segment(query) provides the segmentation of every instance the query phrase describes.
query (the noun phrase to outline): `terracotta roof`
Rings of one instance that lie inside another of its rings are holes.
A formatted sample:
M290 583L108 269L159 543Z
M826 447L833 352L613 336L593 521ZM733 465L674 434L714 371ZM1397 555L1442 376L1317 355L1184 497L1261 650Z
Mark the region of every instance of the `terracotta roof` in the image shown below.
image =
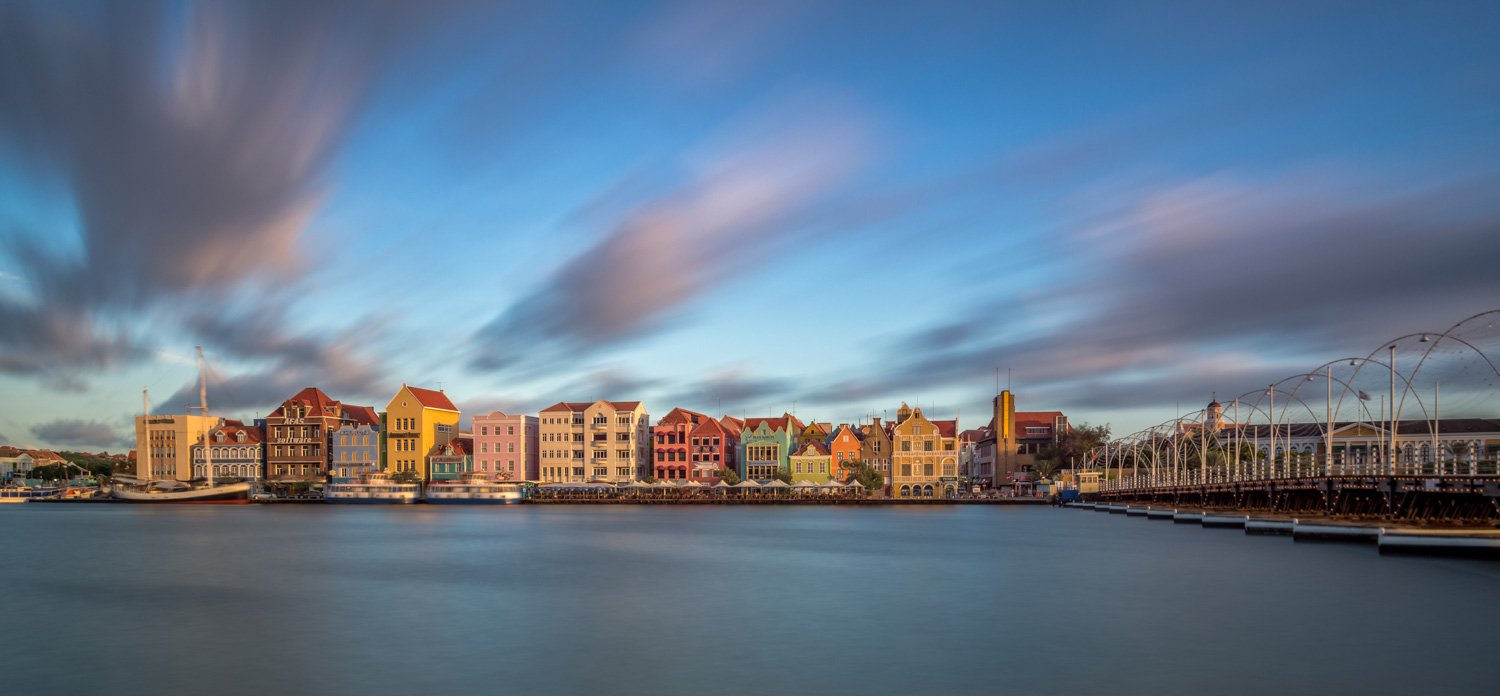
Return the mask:
M219 427L214 429L210 434L216 434L222 432L225 436L224 444L258 444L264 442L264 433L261 428L254 426L245 426L242 421L226 419ZM244 432L246 436L243 442L236 439L237 432ZM201 436L197 442L202 443ZM215 441L211 444L222 444Z
M784 414L779 417L757 418L748 418L744 420L744 430L753 430L758 428L761 423L765 423L773 430L781 429L785 431L794 428L796 433L800 433L806 426L789 414Z
M551 412L581 412L598 402L560 402L541 410L542 413ZM604 401L612 408L617 411L633 411L640 405L641 401L624 401L618 402Z
M316 387L306 387L284 402L269 414L268 418L279 418L285 415L285 407L289 402L308 407L312 414L318 416L338 416L340 404Z
M699 423L711 419L705 415L700 413L681 408L674 408L654 424L657 426L672 426L688 424L692 424L695 420Z
M722 426L728 431L738 437L745 427L745 422L741 419L735 418L731 416L725 415L719 421Z
M802 444L795 450L792 456L812 456L807 454L807 449L814 449L814 454L825 456L830 454L829 449L821 441L813 440Z
M963 431L959 437L962 442L979 442L987 438L992 438L994 434L987 428L981 428L979 429L972 429Z
M346 404L342 406L345 419L352 422L356 425L368 425L375 427L380 425L379 417L373 406L366 406L348 405Z
M405 385L415 398L425 407L457 412L459 410L441 390L432 390Z
M941 436L947 438L952 438L956 436L957 428L957 420L931 420L930 422L937 428Z
M711 418L707 418L690 431L690 436L721 435L727 438L736 437L739 432L732 430L719 421Z
M472 454L473 448L472 437L455 437L447 443L435 445L429 452L429 456L466 456ZM444 455L444 449L450 445L453 450L453 455Z

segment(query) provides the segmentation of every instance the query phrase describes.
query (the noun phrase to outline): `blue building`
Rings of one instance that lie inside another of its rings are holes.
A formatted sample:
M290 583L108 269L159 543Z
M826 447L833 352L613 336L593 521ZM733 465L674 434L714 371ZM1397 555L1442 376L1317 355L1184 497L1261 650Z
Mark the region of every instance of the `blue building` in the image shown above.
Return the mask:
M335 482L354 480L363 475L379 472L381 465L380 452L381 428L379 419L371 407L345 405L343 409L345 420L330 435L330 471Z

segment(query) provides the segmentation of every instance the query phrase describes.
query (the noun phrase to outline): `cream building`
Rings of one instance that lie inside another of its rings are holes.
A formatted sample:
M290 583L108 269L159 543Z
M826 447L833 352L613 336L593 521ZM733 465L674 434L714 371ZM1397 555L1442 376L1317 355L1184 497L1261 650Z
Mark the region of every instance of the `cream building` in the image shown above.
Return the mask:
M136 477L143 480L169 480L188 481L193 479L192 447L201 440L208 431L218 426L221 420L215 417L183 414L140 416L135 417L136 453Z
M947 497L957 493L958 477L957 420L932 421L925 417L920 408L914 409L903 403L898 413L898 420L893 432L892 474L891 493L894 497Z
M643 466L650 462L651 440L650 419L640 401L615 402L600 400L593 402L560 402L539 412L539 477L542 482L623 482L637 479Z

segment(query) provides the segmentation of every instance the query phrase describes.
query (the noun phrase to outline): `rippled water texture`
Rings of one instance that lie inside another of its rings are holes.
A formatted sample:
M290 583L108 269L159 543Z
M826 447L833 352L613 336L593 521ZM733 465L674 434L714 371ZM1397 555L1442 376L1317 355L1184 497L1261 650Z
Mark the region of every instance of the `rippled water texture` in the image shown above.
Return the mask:
M1371 546L1313 544L1084 511L970 506L928 508L532 506L493 508L250 506L235 508L28 504L0 509L6 540L0 574L6 596L0 626L7 647L5 693L663 693L1362 694L1492 693L1500 676L1500 563L1381 557Z

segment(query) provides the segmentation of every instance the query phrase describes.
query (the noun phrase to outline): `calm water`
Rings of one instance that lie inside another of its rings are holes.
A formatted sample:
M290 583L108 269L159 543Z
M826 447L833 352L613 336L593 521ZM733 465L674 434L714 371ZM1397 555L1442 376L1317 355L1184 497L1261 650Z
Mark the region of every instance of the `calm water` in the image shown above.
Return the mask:
M1382 557L1367 546L1316 545L1084 511L985 507L902 508L531 506L487 509L260 506L205 508L30 504L0 507L6 542L0 569L6 693L467 693L523 690L553 693L1144 693L1493 694L1500 675L1500 563Z

